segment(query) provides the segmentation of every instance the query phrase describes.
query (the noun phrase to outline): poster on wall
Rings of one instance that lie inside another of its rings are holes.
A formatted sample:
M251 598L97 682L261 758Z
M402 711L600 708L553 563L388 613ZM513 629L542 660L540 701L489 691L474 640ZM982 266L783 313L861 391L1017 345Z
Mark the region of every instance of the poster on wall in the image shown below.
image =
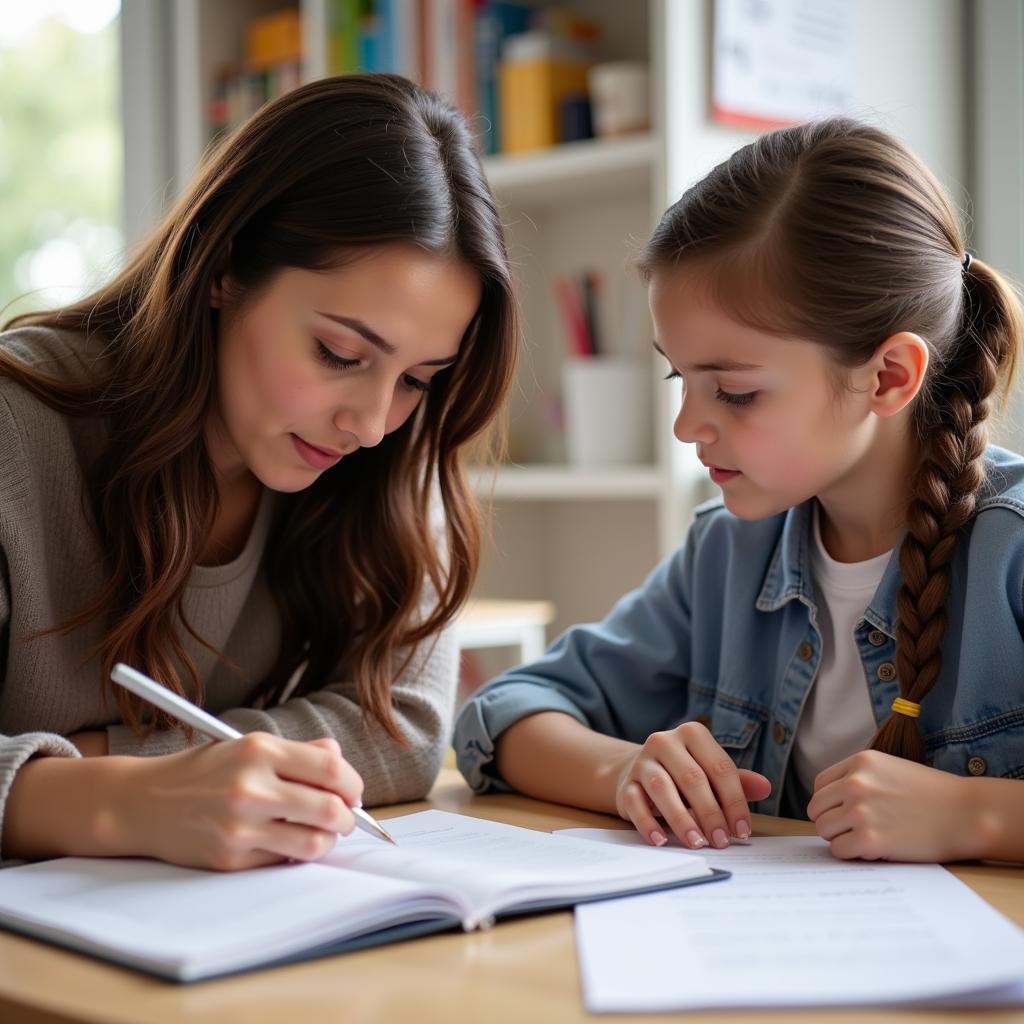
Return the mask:
M764 130L828 115L850 113L854 106L859 59L860 7L858 0L715 0L713 26L712 119L735 126Z

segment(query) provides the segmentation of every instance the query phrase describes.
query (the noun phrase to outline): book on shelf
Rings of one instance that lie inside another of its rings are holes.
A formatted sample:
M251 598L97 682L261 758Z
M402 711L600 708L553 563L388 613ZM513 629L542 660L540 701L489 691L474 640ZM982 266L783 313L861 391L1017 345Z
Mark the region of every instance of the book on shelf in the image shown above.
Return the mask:
M388 72L406 76L447 97L469 116L485 153L525 151L592 136L586 73L602 30L599 23L585 14L508 0L326 0L323 43L326 72L331 75L365 72ZM218 69L211 84L207 112L210 135L232 129L264 103L278 97L303 81L302 12L295 6L250 19L239 32L245 54L235 63Z
M175 981L186 982L349 951L438 931L489 927L499 917L568 907L591 900L727 878L697 855L664 858L657 849L616 847L430 809L387 820L397 847L359 831L339 840L333 852L317 862L284 864L230 873L185 868L154 860L125 858L63 858L9 868L0 873L0 926Z

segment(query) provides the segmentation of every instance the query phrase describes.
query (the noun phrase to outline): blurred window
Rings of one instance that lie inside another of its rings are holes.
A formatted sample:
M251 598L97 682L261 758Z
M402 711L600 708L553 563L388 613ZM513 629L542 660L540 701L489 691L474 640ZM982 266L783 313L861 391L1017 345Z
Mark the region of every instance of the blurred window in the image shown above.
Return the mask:
M120 0L19 0L5 5L0 22L0 323L15 314L71 301L98 285L117 270L123 246L121 202L123 187L118 21Z

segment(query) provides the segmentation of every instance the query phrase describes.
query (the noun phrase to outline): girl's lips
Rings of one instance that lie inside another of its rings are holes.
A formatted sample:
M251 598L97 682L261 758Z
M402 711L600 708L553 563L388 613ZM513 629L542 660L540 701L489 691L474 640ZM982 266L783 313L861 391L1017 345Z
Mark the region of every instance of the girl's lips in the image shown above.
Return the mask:
M713 466L708 466L710 476L712 481L717 485L721 485L741 475L740 471L723 469Z
M306 442L296 434L291 434L290 436L298 453L307 464L317 469L327 469L339 462L343 456L339 454L325 451Z

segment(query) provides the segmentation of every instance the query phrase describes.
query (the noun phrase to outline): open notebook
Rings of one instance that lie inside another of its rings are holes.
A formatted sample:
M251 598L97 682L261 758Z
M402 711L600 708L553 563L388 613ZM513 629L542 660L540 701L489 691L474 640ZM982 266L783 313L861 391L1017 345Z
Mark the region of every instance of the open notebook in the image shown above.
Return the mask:
M591 900L725 878L697 855L662 858L654 848L614 847L435 810L388 819L387 828L400 844L395 847L358 831L340 841L331 855L316 863L282 865L235 873L195 870L144 859L65 858L0 870L0 926L175 980L189 981L339 952L459 926L468 930L489 925L495 917L574 905Z

